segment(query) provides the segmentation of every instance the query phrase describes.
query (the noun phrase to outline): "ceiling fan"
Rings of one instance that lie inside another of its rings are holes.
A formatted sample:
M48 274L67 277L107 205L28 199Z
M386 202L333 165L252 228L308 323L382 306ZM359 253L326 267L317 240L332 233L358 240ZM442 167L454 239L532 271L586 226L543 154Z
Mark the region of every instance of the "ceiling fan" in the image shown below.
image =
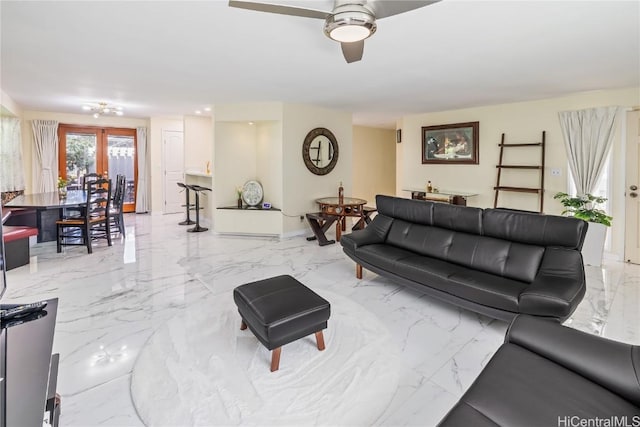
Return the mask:
M333 40L340 42L343 54L347 63L357 62L363 58L364 40L376 32L376 20L406 12L433 4L441 0L335 0L333 10L327 11L291 6L240 0L230 0L228 6L232 7L264 12L311 18L321 19L325 20L324 29L325 35Z

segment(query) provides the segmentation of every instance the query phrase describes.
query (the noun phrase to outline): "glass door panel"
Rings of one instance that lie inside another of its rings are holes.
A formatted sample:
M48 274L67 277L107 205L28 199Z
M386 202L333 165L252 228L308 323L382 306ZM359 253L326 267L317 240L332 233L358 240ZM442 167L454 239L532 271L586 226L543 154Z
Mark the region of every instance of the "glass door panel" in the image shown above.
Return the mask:
M67 180L69 190L81 189L80 178L88 173L95 173L98 169L98 158L97 154L98 142L98 134L95 132L91 133L83 132L67 132L64 139L60 142L65 146L64 153L64 172L61 176Z
M131 135L125 135L107 134L108 165L108 174L113 180L118 174L126 176L126 183L124 201L124 208L125 212L133 212L135 209L135 191L136 173L135 138Z

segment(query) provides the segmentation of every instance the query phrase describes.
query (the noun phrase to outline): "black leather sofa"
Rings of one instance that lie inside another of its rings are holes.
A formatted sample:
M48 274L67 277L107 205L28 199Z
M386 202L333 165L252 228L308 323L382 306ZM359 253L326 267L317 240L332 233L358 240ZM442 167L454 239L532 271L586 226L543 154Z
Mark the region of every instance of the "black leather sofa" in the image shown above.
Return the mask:
M635 426L640 425L640 347L617 342L571 329L550 320L521 315L515 318L508 329L505 342L497 351L476 380L440 423L441 427L464 426L486 427L505 426L582 426L603 425Z
M585 280L583 263L580 251L587 228L587 222L573 218L537 214L500 209L485 209L377 195L378 214L366 228L343 236L340 242L345 253L357 263L356 272L361 279L362 267L438 298L495 318L510 321L518 312L563 320L569 317L585 294Z

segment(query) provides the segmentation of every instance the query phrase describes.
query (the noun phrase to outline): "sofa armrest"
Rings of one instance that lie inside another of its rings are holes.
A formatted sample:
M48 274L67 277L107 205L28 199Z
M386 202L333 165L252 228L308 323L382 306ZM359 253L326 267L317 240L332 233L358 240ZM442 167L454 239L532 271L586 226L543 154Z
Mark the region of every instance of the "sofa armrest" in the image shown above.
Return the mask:
M367 245L381 243L385 241L393 219L384 215L378 214L365 229L355 231L341 237L340 242L344 249L349 252L354 253L357 248Z
M577 250L555 247L550 247L546 249L535 279L519 296L519 311L523 313L554 317L563 320L569 317L574 310L586 291L586 283L581 253Z
M583 376L630 401L640 407L640 347L614 341L563 326L553 321L525 315L518 315L512 322L508 330L505 341L521 346Z

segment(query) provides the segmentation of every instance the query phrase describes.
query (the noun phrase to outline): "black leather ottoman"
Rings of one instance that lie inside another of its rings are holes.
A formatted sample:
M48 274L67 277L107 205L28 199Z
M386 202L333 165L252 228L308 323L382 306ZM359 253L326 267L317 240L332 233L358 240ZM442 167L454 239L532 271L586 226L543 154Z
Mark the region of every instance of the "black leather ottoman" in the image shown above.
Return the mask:
M289 275L283 275L242 285L234 289L234 299L242 319L241 330L249 328L263 345L272 352L271 372L278 370L281 350L282 346L306 336L315 333L318 350L322 351L325 347L322 329L327 328L327 321L330 316L330 303Z

